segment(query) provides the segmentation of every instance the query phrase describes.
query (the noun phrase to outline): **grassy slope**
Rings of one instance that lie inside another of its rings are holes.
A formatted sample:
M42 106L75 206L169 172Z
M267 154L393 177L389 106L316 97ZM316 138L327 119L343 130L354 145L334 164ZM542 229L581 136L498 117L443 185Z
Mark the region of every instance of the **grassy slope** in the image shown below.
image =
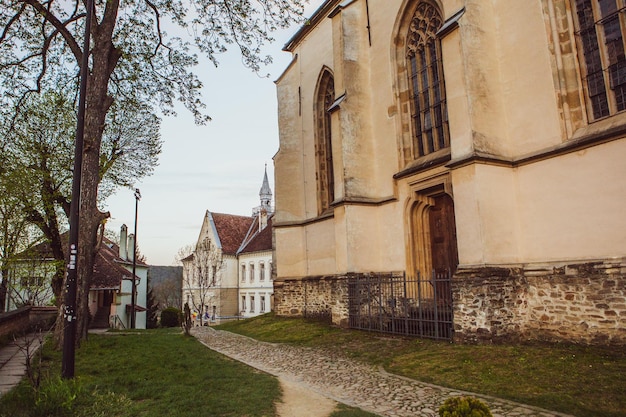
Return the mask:
M288 343L331 349L340 349L344 354L359 360L384 366L388 371L426 382L499 397L584 417L614 417L626 415L626 352L625 348L612 348L554 344L496 345L460 345L434 341L385 336L379 334L345 330L306 320L278 318L269 314L253 319L223 324L220 328L243 334L265 341Z

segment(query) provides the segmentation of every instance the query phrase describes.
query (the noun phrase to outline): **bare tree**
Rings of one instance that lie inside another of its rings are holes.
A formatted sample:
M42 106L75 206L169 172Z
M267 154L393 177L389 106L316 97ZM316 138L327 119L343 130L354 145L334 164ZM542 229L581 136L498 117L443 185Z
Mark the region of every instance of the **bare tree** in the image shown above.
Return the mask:
M171 280L167 280L153 285L152 289L159 311L169 307L173 307L180 309L182 305L182 295L180 289L180 280L178 283Z
M189 300L194 310L198 312L201 326L208 319L209 313L209 307L212 303L214 295L214 289L219 283L219 274L223 263L221 250L207 237L206 237L198 243L190 261L190 266L187 270L186 279L184 283L184 290L191 295Z

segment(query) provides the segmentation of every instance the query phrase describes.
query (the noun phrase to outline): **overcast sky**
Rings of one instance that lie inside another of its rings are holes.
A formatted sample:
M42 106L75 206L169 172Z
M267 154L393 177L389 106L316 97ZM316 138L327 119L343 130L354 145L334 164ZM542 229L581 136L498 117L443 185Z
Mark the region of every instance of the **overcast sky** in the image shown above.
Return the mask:
M261 72L270 74L270 78L262 78L244 67L237 51L232 51L220 57L220 65L217 69L205 61L197 71L204 85L203 98L207 106L206 113L214 119L205 126L195 126L192 116L182 108L176 117L163 117L162 130L163 148L159 163L153 175L136 184L143 196L139 202L137 227L138 247L150 265L173 265L179 249L196 242L206 210L214 212L242 215L251 215L252 208L260 204L259 195L266 163L271 188L274 193L273 158L278 149L277 107L275 81L291 60L291 54L282 51L282 47L299 28L293 27L275 35L276 42L266 47L265 52L273 56L274 63ZM132 190L122 189L106 202L105 209L112 213L106 227L118 234L122 224L127 224L130 233L134 231L135 201ZM305 13L308 18L323 0L310 0Z

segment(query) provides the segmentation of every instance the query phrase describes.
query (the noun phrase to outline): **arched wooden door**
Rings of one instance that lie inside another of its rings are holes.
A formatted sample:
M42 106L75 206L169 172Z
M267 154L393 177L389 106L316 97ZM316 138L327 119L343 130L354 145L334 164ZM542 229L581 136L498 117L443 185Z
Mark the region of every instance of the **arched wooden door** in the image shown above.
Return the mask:
M454 209L453 199L447 194L441 194L433 197L434 203L430 208L429 213L430 245L432 272L439 273L447 272L452 276L456 270L458 263L458 256Z

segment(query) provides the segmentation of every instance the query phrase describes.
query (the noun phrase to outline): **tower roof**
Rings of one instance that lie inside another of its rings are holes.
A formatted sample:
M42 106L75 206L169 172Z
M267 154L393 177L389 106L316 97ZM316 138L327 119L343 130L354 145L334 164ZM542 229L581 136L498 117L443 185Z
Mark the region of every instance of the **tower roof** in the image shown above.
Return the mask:
M269 183L267 173L267 163L265 166L265 170L264 177L261 189L260 190L259 195L261 198L261 200L267 199L271 200L272 194L272 192Z

